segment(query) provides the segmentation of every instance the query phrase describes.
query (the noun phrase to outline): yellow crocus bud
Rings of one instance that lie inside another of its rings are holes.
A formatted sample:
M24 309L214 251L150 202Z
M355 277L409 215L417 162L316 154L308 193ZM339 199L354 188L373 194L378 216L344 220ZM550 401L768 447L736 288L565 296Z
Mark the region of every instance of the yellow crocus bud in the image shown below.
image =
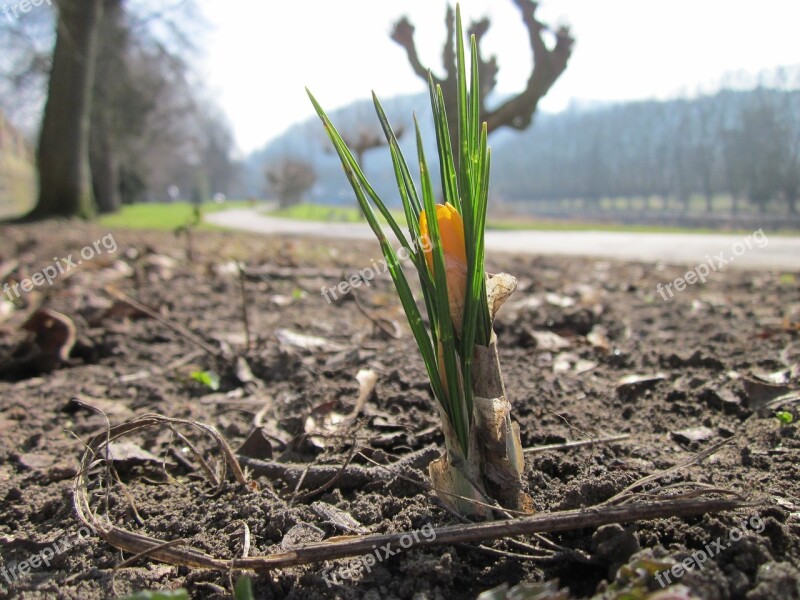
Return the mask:
M460 334L461 330L466 289L467 269L467 264L463 221L461 216L452 204L436 204L436 215L444 257L446 277L451 318L456 332ZM425 244L424 249L425 258L430 272L434 272L433 248L430 240L426 215L423 210L420 215L420 233Z

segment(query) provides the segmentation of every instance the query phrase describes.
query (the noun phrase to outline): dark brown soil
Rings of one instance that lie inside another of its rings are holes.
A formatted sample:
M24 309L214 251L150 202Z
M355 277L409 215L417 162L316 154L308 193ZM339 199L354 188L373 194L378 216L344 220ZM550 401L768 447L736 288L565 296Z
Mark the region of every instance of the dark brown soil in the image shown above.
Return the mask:
M352 579L341 577L332 588L327 583L349 560L309 565L254 576L256 598L467 599L495 586L557 579L564 593L540 598L665 598L652 572L673 566L719 538L724 549L679 579L669 598L766 600L800 598L800 424L784 425L759 403L800 386L800 282L793 274L728 270L664 303L655 287L685 273L686 268L595 260L491 255L488 269L516 274L521 285L496 322L507 388L527 447L616 434L630 434L628 441L530 454L524 476L539 513L601 503L644 476L663 470L726 438L730 442L701 463L670 474L661 485L693 482L740 492L755 504L734 513L686 519L663 519L546 536L553 545L534 537L449 547L408 548ZM24 299L67 315L77 326L77 340L65 365L56 363L45 336L27 347L21 325L29 307L0 314L0 519L0 598L111 598L113 568L128 557L93 534L37 567L28 559L67 539L76 539L81 525L72 506L73 483L86 439L108 427L106 417L83 406L101 407L112 426L148 412L213 424L237 449L259 419L269 441L257 448L281 462L342 465L355 434L364 455L383 464L442 440L422 364L386 274L357 292L362 304L388 329L392 320L400 324L401 340L385 335L350 298L330 305L319 292L381 257L376 244L259 237L215 232L195 233L194 262L187 261L185 241L171 233L112 232L119 250L101 254ZM237 485L229 478L219 491L208 484L183 442L166 429L131 437L133 456L115 461L120 481L108 494L95 493L96 507L117 525L167 541L179 538L219 558L241 555L244 524L250 529L250 556L279 552L291 542L365 532L408 531L457 523L427 491L399 477L357 483L346 476L311 497L290 482L256 477L257 488ZM73 222L0 228L0 261L19 260L14 276L29 276L110 232ZM186 587L193 599L230 597L230 573L171 566L143 559L116 572L116 592ZM245 356L255 380L245 384L232 359L213 357L185 335L110 298L106 286L114 286L216 348ZM357 371L370 368L379 375L376 387L355 424L345 423L358 397ZM245 351L240 283L233 260L245 261L252 350ZM303 351L279 330L324 338L325 345ZM213 392L190 375L208 369L220 373L220 389ZM531 547L556 548L554 555L525 558ZM30 573L5 576L27 560ZM351 521L329 516L331 506L351 516ZM210 440L193 436L199 449L212 449ZM648 376L643 382L619 384L630 375ZM372 466L359 454L352 464Z

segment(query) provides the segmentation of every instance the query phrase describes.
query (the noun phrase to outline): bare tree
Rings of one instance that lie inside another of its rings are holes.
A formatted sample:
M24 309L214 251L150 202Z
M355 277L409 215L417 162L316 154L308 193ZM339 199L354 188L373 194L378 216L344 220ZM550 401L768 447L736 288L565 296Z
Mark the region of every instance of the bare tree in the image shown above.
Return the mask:
M268 165L265 170L265 174L269 187L278 197L280 207L284 208L299 203L304 195L314 184L317 178L316 172L311 164L301 159L290 157L285 157L276 164Z
M484 58L480 48L483 38L490 26L489 18L484 18L471 24L468 29L468 35L475 35L478 51L478 70L481 83L480 96L481 120L486 121L489 134L503 126L523 131L530 125L539 102L547 93L566 68L572 52L574 40L568 27L563 26L554 31L535 18L538 3L532 0L512 0L520 11L522 20L527 29L533 60L533 68L524 90L490 111L486 106L485 99L496 86L499 68L495 57ZM442 87L449 124L451 138L456 138L458 129L455 33L455 17L452 7L448 6L445 20L447 35L443 50L443 65L446 75L443 79L431 74L434 82ZM392 39L406 50L408 60L416 75L428 82L429 69L423 65L418 55L414 39L415 27L403 16L395 25L391 35ZM546 32L554 33L555 42L549 49L543 38Z
M233 141L228 123L192 75L189 58L204 26L193 1L134 3L123 0L100 0L103 10L96 27L94 81L90 95L88 157L87 177L91 177L88 197L93 196L100 213L115 211L121 202L165 197L170 186L189 192L201 177L209 180L203 185L213 192L228 193L236 178L231 159ZM17 21L0 20L0 103L29 133L38 130L49 86L57 80L53 49L58 34L64 36L64 43L73 43L68 14L66 21L55 6L51 10L44 7ZM78 120L65 118L66 104L52 96L50 109L58 111L57 126L77 125ZM66 205L51 213L41 208L30 217L75 214ZM49 153L64 151L64 137L46 147ZM70 75L70 96L78 82ZM90 214L93 203L79 214ZM53 172L43 170L42 177L50 177ZM79 2L79 8L86 9L86 2ZM62 11L73 5L64 2Z
M99 24L103 6L103 0L64 0L59 3L56 40L53 56L46 102L37 155L39 171L40 190L37 204L29 216L35 218L54 216L93 216L94 206L89 167L89 137L92 96Z
M350 131L339 131L342 138L354 154L358 165L363 171L364 167L364 155L371 150L387 146L389 145L382 130L375 127L366 126L362 124L359 124ZM405 126L401 125L393 127L394 135L399 139L405 134ZM326 138L324 145L324 149L326 153L331 154L335 152L334 148ZM357 200L356 201L357 213L360 219L365 220L366 218Z
M340 132L342 138L355 155L356 161L363 170L364 163L364 156L368 151L389 145L382 131L361 127L356 131L351 133L345 132ZM404 126L393 127L396 138L400 139L404 133ZM327 153L333 152L333 147L327 144L325 147Z

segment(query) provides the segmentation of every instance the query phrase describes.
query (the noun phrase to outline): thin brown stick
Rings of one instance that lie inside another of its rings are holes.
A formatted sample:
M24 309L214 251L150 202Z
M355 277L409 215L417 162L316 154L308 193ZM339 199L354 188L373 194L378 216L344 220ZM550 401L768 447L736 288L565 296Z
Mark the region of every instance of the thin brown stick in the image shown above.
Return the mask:
M355 489L391 477L399 477L401 470L407 467L419 469L423 469L441 453L435 445L430 445L390 465L383 465L369 459L362 453L360 455L370 462L374 462L375 468L354 464L347 465L337 482L340 489ZM296 485L305 472L304 484L309 488L325 485L343 469L338 465L311 465L284 463L238 456L240 463L254 475L274 479L280 479L291 485Z
M700 462L720 449L724 446L732 441L736 437L732 437L721 441L698 453L693 455L673 466L660 472L649 475L635 482L604 502L604 504L609 505L623 501L631 496L633 490L647 483L661 478L679 470Z
M534 554L527 554L509 551L491 547L481 544L474 547L474 548L488 555L506 558L515 558L521 560L533 561L536 560L542 560L546 558L551 558L555 555L552 553L538 555Z
M358 440L354 437L352 446L349 453L338 472L329 480L317 488L307 492L298 495L299 488L296 490L295 495L292 499L292 502L299 500L304 501L313 497L323 492L329 488L340 479L354 457L358 449Z
M182 434L171 426L170 428L175 434L189 449L198 461L209 480L218 488L221 483L211 467L202 455L190 441Z
M688 517L736 509L746 505L742 500L734 499L685 500L677 499L647 503L619 506L594 507L532 516L497 522L489 522L466 525L462 524L435 529L435 537L420 538L416 546L447 545L481 541L537 533L548 533L598 527L602 525L672 517ZM303 546L290 551L272 555L233 560L232 568L267 570L330 560L374 552L375 547L384 547L388 544L397 545L406 533L368 535L336 542L324 542Z
M186 338L209 354L218 358L224 358L224 353L219 349L213 347L207 343L187 328L166 318L156 311L144 304L130 297L126 294L112 286L107 286L103 289L110 295L117 300L127 304L168 327Z
M622 434L601 438L580 440L557 444L553 444L531 447L523 449L524 454L531 454L551 450L563 450L595 445L612 443L626 440L630 438L630 434Z
M120 383L127 383L147 378L162 373L170 373L182 366L189 363L194 360L203 355L203 350L197 350L180 357L163 367L155 367L149 370L143 370L133 373L125 375L121 375L119 378Z

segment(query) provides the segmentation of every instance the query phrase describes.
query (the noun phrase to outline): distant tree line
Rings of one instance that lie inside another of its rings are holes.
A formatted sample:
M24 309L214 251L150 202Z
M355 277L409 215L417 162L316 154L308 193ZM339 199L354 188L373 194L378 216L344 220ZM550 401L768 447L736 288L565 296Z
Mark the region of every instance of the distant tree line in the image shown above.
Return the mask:
M578 200L583 208L599 207L602 199L648 199L648 206L671 206L686 211L691 198L702 198L706 212L716 211L715 198L728 195L731 212L750 210L797 213L800 188L800 90L760 87L749 91L724 90L710 96L676 100L634 102L582 111L569 111L556 115L543 115L532 131L513 139L508 139L496 147L493 165L493 192L502 197L519 200L550 201Z

